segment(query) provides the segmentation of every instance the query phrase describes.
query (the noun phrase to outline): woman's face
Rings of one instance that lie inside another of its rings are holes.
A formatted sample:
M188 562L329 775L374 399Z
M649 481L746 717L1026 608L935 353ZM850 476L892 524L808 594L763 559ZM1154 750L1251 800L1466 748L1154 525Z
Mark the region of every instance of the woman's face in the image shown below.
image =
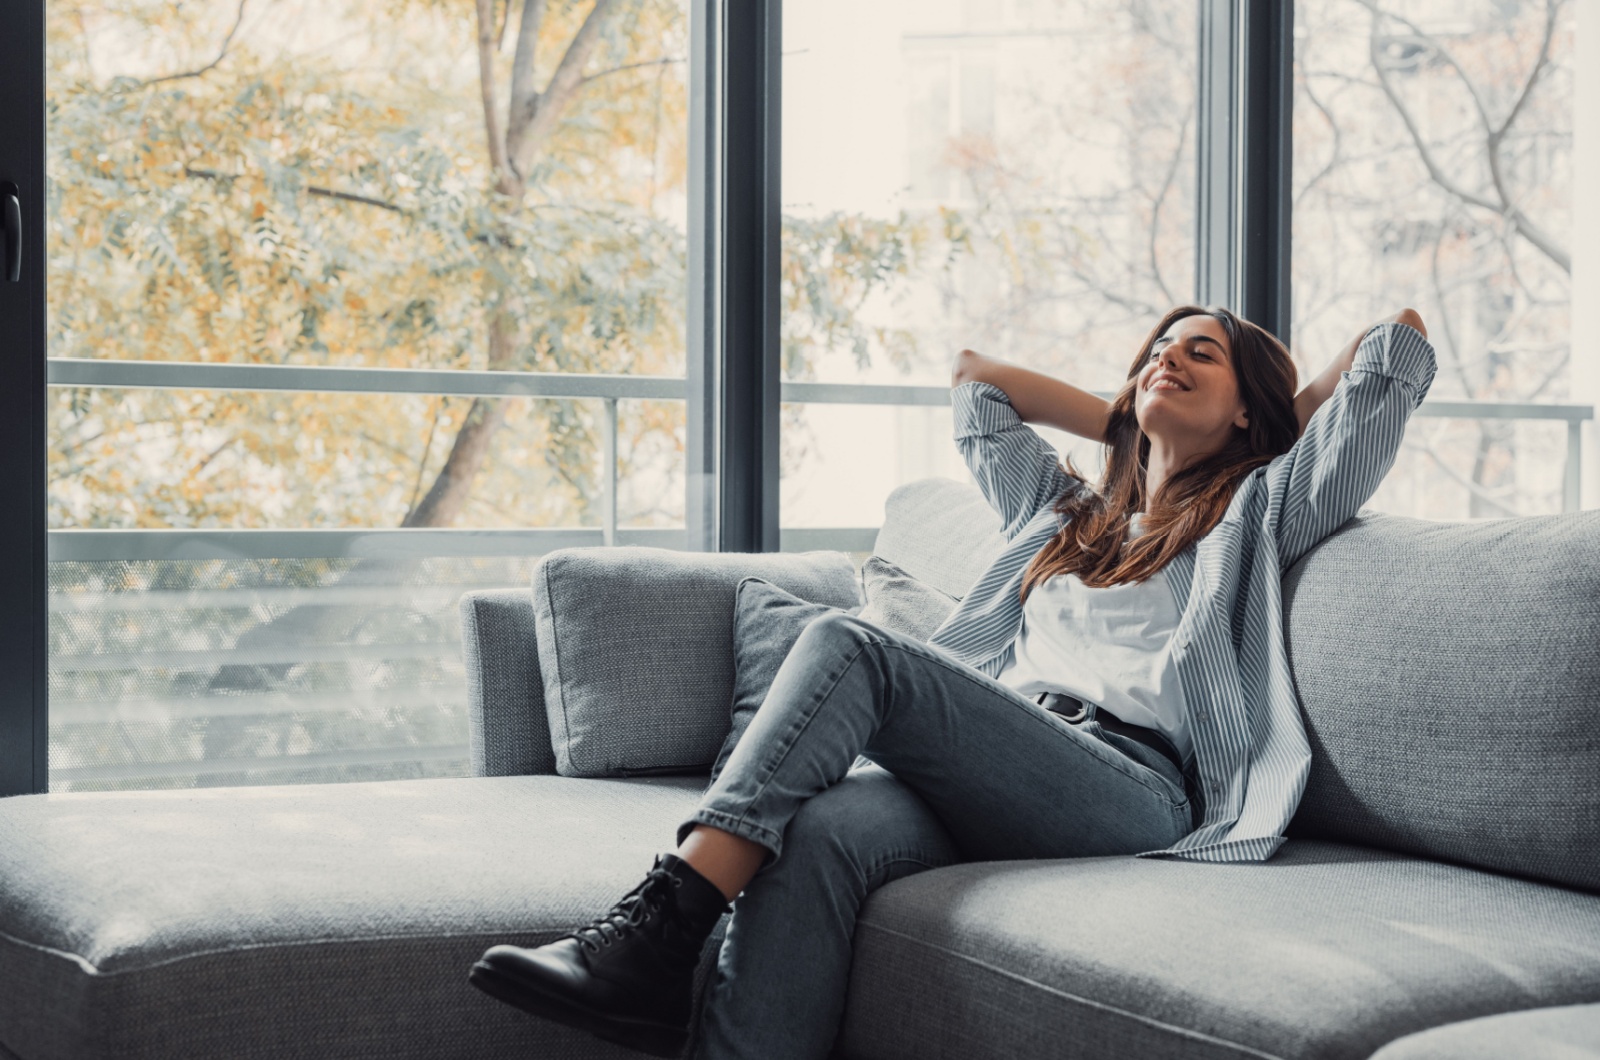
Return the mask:
M1158 437L1197 454L1215 451L1225 444L1234 427L1248 426L1248 415L1240 397L1228 339L1221 322L1208 315L1192 315L1177 321L1157 340L1137 373L1135 412L1142 431L1153 439Z

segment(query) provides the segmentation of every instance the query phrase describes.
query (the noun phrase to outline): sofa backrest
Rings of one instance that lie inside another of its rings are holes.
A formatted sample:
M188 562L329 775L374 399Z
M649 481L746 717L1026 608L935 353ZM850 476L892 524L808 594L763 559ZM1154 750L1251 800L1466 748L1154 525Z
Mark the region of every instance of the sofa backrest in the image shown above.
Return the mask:
M1465 522L1430 521L1365 510L1285 572L1283 587L1289 662L1313 751L1312 773L1289 835L1354 842L1600 890L1600 512ZM932 477L901 486L890 495L875 553L959 599L1002 549L999 519L972 484Z
M912 576L959 601L1004 548L1002 520L975 486L944 477L929 477L894 488L886 499L884 521L875 539L873 555L898 566Z
M1322 542L1284 575L1283 585L1290 663L1312 746L1313 770L1290 835L1361 842L1600 891L1600 512L1447 523L1365 511Z

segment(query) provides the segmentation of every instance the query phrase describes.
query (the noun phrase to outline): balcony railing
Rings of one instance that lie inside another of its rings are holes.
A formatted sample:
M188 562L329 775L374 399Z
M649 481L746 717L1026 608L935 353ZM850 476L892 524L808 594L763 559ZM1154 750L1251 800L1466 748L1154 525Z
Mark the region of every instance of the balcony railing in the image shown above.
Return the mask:
M248 758L195 756L193 747L72 754L51 772L52 784L103 785L165 783L225 775L258 779L360 775L362 769L463 772L467 753L461 711L466 692L453 604L468 589L526 582L532 560L558 548L621 544L681 549L687 546L685 530L617 527L617 401L683 399L685 380L671 377L144 362L50 359L47 378L51 387L147 388L589 399L603 401L601 524L598 528L193 530L54 530L48 536L52 564L187 561L249 567L254 561L393 560L393 572L415 571L425 560L438 566L424 576L378 573L369 583L310 586L247 586L174 590L78 589L50 593L52 623L84 623L74 647L52 653L52 733L96 733L96 727L165 727L177 733L196 720L215 725L230 719L284 725L335 716L437 711L451 716L448 739L391 746L301 750ZM230 631L299 608L368 609L411 617L399 633L337 642L248 643ZM1476 419L1558 420L1568 425L1562 510L1578 510L1581 424L1595 415L1591 406L1429 400L1416 410L1418 416ZM949 404L949 387L784 382L780 399L787 403L938 407ZM270 688L246 694L171 679L152 691L128 674L207 675L228 668L278 673L290 666L346 672L347 681L335 687ZM782 529L781 550L872 551L876 527ZM419 684L372 680L373 669L404 670L432 675ZM215 628L196 641L194 628L214 621Z
M603 408L601 526L597 529L436 530L384 528L345 530L60 530L49 533L50 560L97 560L220 557L285 558L289 557L528 555L579 545L643 544L682 548L682 531L617 527L617 401L683 399L685 379L662 376L364 368L93 360L51 358L48 363L48 385L55 387L137 388L360 393L482 397L530 397L601 400ZM1593 406L1442 400L1425 400L1413 414L1421 417L1561 421L1568 426L1561 509L1568 513L1579 509L1582 422L1594 418ZM782 382L780 400L785 403L937 407L949 404L949 387ZM870 551L876 532L872 527L781 530L780 550L837 549L844 551ZM1093 391L1109 400L1111 391Z

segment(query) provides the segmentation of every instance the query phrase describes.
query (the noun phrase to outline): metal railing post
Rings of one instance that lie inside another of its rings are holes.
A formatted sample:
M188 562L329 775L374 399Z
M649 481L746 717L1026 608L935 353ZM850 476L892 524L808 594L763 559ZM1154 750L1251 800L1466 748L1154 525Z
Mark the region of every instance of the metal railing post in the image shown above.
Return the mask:
M1564 472L1562 513L1577 512L1581 506L1580 496L1582 437L1582 420L1572 419L1567 422L1567 448Z
M617 398L605 398L603 402L605 415L602 450L602 523L603 545L608 548L616 545L618 480L617 473L618 404Z

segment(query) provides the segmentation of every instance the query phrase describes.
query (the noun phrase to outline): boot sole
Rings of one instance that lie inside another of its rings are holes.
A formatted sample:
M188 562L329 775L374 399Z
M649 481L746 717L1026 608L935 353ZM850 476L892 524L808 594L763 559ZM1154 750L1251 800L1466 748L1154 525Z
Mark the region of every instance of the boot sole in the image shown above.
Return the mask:
M469 983L488 995L532 1014L589 1032L605 1040L661 1057L679 1057L687 1042L688 1028L624 1018L592 1010L567 999L545 992L541 987L510 975L479 960L469 972Z

